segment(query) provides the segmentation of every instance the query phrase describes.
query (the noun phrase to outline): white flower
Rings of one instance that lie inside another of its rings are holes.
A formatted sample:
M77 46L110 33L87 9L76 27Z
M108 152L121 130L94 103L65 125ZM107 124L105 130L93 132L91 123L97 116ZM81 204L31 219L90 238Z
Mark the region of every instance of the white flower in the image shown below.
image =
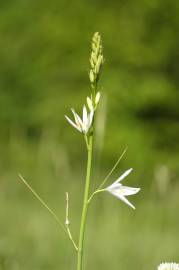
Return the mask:
M89 113L88 113L85 104L83 107L83 115L82 120L79 116L74 110L75 109L71 109L72 113L73 113L75 122L74 122L70 119L69 118L69 117L65 115L65 117L70 124L79 131L85 134L87 134L91 126L93 119L94 111L92 107Z
M125 196L127 196L135 194L139 192L140 190L140 188L135 188L124 186L120 183L132 170L133 169L130 169L125 172L111 185L106 188L106 190L116 197L124 202L134 209L135 209L134 205L129 202L126 198Z
M173 263L162 263L158 266L158 270L179 270L179 264L175 263L171 262Z

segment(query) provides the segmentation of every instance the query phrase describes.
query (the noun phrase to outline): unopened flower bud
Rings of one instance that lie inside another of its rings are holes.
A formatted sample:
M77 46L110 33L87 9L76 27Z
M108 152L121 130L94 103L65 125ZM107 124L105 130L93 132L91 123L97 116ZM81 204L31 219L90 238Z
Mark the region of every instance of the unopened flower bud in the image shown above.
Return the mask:
M92 43L92 51L95 51L96 49L96 44L94 43Z
M95 42L96 43L99 38L99 33L97 32L95 32L92 39L94 43Z
M99 102L100 98L101 95L100 92L97 92L95 99L95 104L96 106Z
M93 84L95 80L95 76L92 70L90 70L89 76L91 84L92 82Z
M93 69L95 66L92 58L90 60L90 64Z
M90 111L94 110L93 109L92 99L88 97L87 98L87 104Z
M92 50L90 60L90 71L89 76L91 84L94 84L92 85L93 87L96 81L96 84L99 78L100 72L100 70L102 65L104 61L102 53L102 49L101 38L98 32L97 32L93 35L92 42Z
M95 52L92 52L91 54L91 58L95 65L97 62L97 57Z
M98 74L99 73L102 62L102 58L100 54L99 56L95 67L95 73Z

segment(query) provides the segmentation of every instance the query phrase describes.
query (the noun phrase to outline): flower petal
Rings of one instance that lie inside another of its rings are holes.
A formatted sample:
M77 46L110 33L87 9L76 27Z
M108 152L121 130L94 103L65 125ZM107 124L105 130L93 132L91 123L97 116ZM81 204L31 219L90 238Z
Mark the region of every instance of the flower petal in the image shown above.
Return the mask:
M71 108L71 110L73 114L76 124L79 125L77 117L77 114L73 108Z
M140 190L140 188L136 188L124 186L121 185L121 186L114 188L113 186L113 191L114 189L116 193L118 193L123 196L128 196L133 195L139 192Z
M133 169L131 168L129 169L122 174L112 185L114 185L118 183L123 180L126 176L130 174Z
M69 117L65 115L65 117L70 124L79 131L82 132L82 130L72 121Z
M135 209L135 206L127 200L124 196L119 194L118 192L112 191L113 192L109 192L116 197L121 200L134 209Z
M83 107L83 122L85 126L86 126L88 122L87 111L85 104Z
M93 120L94 110L91 110L89 116L88 120L89 122L89 126L91 126Z
M175 263L171 262L173 263L162 263L158 266L158 270L179 270L179 264Z
M74 116L75 120L75 121L77 125L81 130L82 132L82 128L83 124L81 119L78 114L73 110L75 109L71 109L72 112Z

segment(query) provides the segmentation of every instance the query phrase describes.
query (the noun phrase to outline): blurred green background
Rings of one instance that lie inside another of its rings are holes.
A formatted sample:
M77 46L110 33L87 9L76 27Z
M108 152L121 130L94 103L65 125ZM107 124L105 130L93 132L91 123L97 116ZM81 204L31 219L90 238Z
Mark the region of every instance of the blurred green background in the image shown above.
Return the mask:
M7 0L0 3L0 159L0 269L7 270L75 269L76 259L71 245L52 219L18 179L19 171L60 216L64 221L65 213L65 191L69 191L70 199L70 218L75 239L77 239L84 182L86 152L81 136L65 121L64 114L70 115L71 106L79 111L90 92L88 76L91 37L96 30L101 33L104 47L105 63L99 89L102 93L101 105L99 109L96 131L95 155L92 186L92 190L99 184L112 167L126 146L128 146L127 153L110 179L109 184L126 169L133 167L135 171L124 182L130 186L140 186L142 191L131 199L137 208L135 212L109 194L101 194L95 198L90 208L86 238L85 269L130 269L143 270L156 269L158 264L163 261L178 261L179 219L178 215L179 193L179 145L178 141L179 135L179 39L178 35L179 23L179 2L175 0L146 0L134 1L130 0L112 1L99 0L84 1L80 0L72 1L59 0L45 1Z

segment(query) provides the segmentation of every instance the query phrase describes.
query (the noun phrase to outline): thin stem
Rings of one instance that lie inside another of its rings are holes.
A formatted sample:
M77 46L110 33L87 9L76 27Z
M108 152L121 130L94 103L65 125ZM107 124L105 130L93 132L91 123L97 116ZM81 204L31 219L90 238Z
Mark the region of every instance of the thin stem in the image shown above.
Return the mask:
M89 147L87 135L85 133L84 137L86 144L88 150L88 148Z
M107 181L113 172L116 168L119 163L126 152L127 151L127 147L126 147L119 158L118 159L114 166L113 167L103 181L99 186L97 189L97 191L101 189Z
M85 231L86 220L88 207L88 200L90 185L91 169L92 159L93 141L93 134L90 134L88 146L88 151L87 166L86 179L84 195L83 206L82 212L80 229L79 240L78 250L77 265L77 270L82 270L83 252L84 237Z
M77 250L77 248L72 238L71 239L71 234L69 234L68 230L66 230L65 226L63 224L59 219L53 210L50 208L49 207L44 201L36 192L28 183L23 177L21 174L18 174L20 178L22 181L26 186L32 193L36 198L44 207L50 214L62 229L68 237L72 243L76 250Z
M91 194L91 195L88 200L88 204L89 204L94 196L95 195L101 192L103 192L107 190L105 189L99 189L95 191Z
M78 248L73 238L71 231L69 227L69 225L66 225L67 230L69 238L73 244L74 247L77 252L78 250Z
M76 250L77 252L78 250L78 248L73 238L70 228L69 213L69 196L67 191L66 193L66 216L65 223L66 229L68 233L69 237L73 244Z

